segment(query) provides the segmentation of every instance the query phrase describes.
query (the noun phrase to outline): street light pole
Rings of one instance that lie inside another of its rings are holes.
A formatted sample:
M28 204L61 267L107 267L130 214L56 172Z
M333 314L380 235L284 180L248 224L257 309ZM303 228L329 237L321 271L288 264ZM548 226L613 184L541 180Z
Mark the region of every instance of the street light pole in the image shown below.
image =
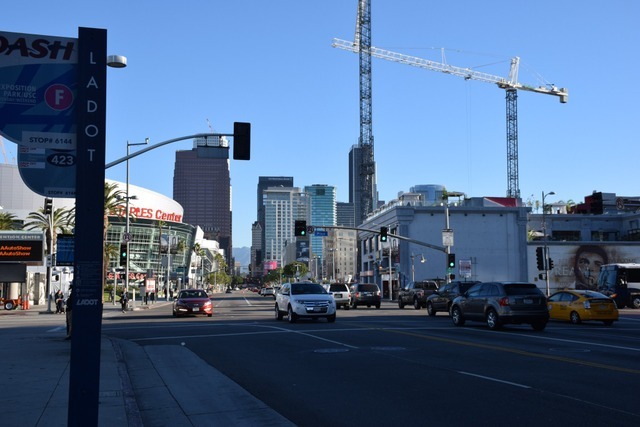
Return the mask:
M546 285L546 292L547 298L550 294L550 284L548 272L549 272L549 258L547 240L546 226L545 215L546 210L545 207L545 197L551 195L555 195L555 192L552 191L546 194L542 191L542 210L543 208L542 217L542 225L544 244L544 270Z
M126 172L126 198L125 206L126 210L125 215L125 238L124 238L126 246L125 269L125 292L128 296L129 284L129 243L131 239L129 224L130 209L129 205L129 201L131 197L129 194L129 161L128 157L130 153L130 146L147 145L149 141L149 138L145 138L145 143L130 143L127 140L127 149ZM132 307L135 307L135 294L132 300Z
M415 269L414 260L416 256L416 255L413 254L410 256L411 260L411 278L412 282L415 282ZM421 252L420 257L421 257L420 262L423 263L426 261L423 254Z

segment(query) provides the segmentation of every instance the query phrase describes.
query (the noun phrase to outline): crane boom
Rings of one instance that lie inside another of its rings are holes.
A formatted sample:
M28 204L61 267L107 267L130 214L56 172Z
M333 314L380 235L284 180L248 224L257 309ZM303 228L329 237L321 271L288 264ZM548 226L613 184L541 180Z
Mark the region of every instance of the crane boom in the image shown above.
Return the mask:
M517 82L517 78L519 65L519 57L515 57L511 59L509 78L507 78L473 70L469 68L465 68L390 51L372 46L370 48L371 56L430 70L461 77L467 80L476 80L489 83L493 83L503 89L512 89L530 91L538 93L553 95L560 97L560 102L565 103L568 101L568 93L567 89L563 88L527 85ZM353 42L340 39L334 38L331 46L341 49L357 53L359 52L359 46Z
M454 66L441 62L432 61L417 57L402 54L374 47L369 45L366 52L371 56L430 70L462 77L466 80L476 80L495 84L506 92L507 150L507 197L520 198L518 164L518 136L517 113L517 91L521 90L550 95L558 96L561 103L568 103L568 90L564 88L558 88L554 85L542 86L525 85L518 82L519 57L512 58L508 78L493 75L466 68ZM356 43L334 38L332 45L334 47L357 53L362 57L362 41Z

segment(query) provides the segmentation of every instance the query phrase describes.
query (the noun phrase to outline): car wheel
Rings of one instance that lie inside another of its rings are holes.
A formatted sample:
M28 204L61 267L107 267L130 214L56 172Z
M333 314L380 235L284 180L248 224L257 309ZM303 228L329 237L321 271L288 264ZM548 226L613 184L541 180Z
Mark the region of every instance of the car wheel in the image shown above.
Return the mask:
M212 317L212 314L207 314L207 317Z
M541 322L535 322L531 324L532 328L536 331L541 331L545 329L547 322L539 321Z
M640 295L634 295L631 301L631 307L636 309L640 309Z
M357 305L354 301L351 306L352 307L350 308L357 309Z
M275 304L275 319L278 320L282 320L283 316L282 312L279 309L278 304Z
M436 311L433 307L432 303L430 302L428 302L426 307L428 315L432 317L435 316L436 316Z
M463 326L465 322L465 320L459 307L455 306L454 306L451 311L451 317L454 325L457 326Z
M486 317L486 321L487 325L491 330L495 330L500 328L500 321L498 316L494 309L490 309L487 313Z
M379 302L378 304L375 305L376 309L380 309L381 306Z
M11 310L15 308L15 306L13 302L12 301L8 301L7 303L6 301L4 308L7 310Z
M174 310L172 314L173 314L173 317L177 317L177 314Z
M421 308L421 304L419 300L416 298L415 297L413 303L414 309L419 310Z
M581 323L581 319L579 314L576 312L574 311L570 313L570 320L572 324L579 324Z
M399 298L398 301L398 305L399 309L404 309L405 304L403 302L401 298Z
M335 322L336 319L336 315L334 314L329 316L328 315L327 320L330 324L331 323Z
M351 309L350 308L350 304L348 303L344 305L344 309L347 310Z
M294 323L297 321L297 317L298 317L296 313L295 314L290 306L288 309L288 314L287 319L289 323Z

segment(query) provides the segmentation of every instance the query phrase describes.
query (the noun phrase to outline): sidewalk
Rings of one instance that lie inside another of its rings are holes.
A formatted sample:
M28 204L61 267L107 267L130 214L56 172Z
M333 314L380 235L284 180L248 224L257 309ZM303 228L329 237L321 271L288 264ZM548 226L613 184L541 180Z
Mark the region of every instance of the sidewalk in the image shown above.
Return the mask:
M102 336L101 347L99 400L99 426L148 426L289 426L294 425L183 346L174 345L141 346L128 341ZM18 336L16 331L13 345L0 346L0 355L5 371L0 377L3 397L0 401L1 425L12 426L57 427L66 426L69 394L70 344L64 340L65 332L64 327L57 327L42 333L28 333ZM57 316L48 312L45 306L33 306L28 310L3 311L0 321L17 320L24 316ZM116 316L121 307L106 301L103 308L103 317ZM144 307L136 301L136 310L168 308L169 302L159 301ZM184 379L198 377L197 382Z

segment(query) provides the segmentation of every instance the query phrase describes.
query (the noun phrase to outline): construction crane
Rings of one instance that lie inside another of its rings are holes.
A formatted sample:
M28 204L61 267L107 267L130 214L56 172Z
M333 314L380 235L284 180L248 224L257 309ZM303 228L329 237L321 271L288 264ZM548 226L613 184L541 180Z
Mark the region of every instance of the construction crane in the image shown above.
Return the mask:
M518 166L518 136L517 113L517 91L522 90L545 94L558 96L561 103L566 103L568 99L568 90L564 88L558 88L553 85L535 87L531 85L526 85L518 82L519 57L511 58L511 64L508 78L501 77L465 68L406 55L374 47L365 46L368 55L383 59L406 64L417 67L462 77L466 80L476 80L495 84L500 88L506 90L507 149L507 178L508 182L507 197L520 198ZM363 53L362 40L358 43L338 39L334 39L331 46L357 53L362 57ZM362 94L362 66L361 68L361 98Z
M355 36L353 44L359 54L359 87L360 131L358 147L360 156L359 161L360 168L359 173L360 182L356 189L359 194L355 194L354 201L356 208L356 224L360 224L375 208L377 203L376 196L377 192L376 187L374 151L374 141L372 127L371 41L371 9L369 0L359 0L358 5Z

